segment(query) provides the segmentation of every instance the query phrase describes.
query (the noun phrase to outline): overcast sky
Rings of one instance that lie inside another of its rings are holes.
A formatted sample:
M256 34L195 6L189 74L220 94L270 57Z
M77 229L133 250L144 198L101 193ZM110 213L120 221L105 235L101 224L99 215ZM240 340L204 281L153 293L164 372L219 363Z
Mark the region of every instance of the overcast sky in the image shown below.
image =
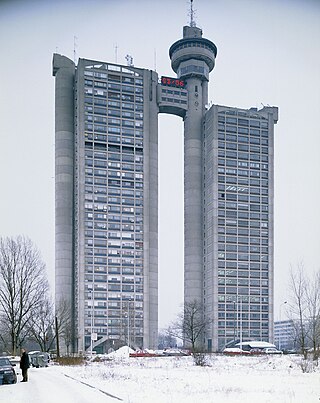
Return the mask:
M130 53L137 67L156 69L159 74L173 76L168 53L170 45L182 37L182 27L189 23L187 0L155 1L132 0L48 1L0 1L0 153L1 190L0 205L0 236L14 236L24 234L30 237L41 251L52 285L54 276L54 79L52 75L52 53L57 52L73 59L78 57L126 64L125 56ZM279 316L280 306L287 298L290 266L303 262L308 273L320 269L320 72L320 0L194 0L197 26L203 28L203 36L213 41L218 49L216 66L210 77L209 98L212 103L245 108L273 105L279 107L279 121L275 129L275 317ZM183 126L180 118L167 115L159 115L160 152L160 240L159 261L160 327L165 326L173 319L183 300Z

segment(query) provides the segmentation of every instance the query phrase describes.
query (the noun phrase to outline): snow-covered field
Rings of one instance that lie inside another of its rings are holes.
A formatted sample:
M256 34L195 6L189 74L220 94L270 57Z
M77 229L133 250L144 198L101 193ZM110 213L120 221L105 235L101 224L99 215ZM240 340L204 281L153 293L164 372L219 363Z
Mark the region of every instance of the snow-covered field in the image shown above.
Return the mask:
M219 355L212 355L208 360L208 366L200 367L194 365L192 357L160 357L141 358L117 357L111 360L100 362L91 362L82 366L70 367L53 365L48 368L30 369L30 380L28 384L7 385L0 386L0 402L20 401L17 396L23 391L23 402L46 403L53 392L59 403L70 402L66 396L70 396L72 390L81 390L81 402L93 402L89 395L93 391L98 395L99 401L122 401L126 403L231 403L315 403L320 401L320 369L316 367L313 372L303 373L300 366L301 356L238 356L234 357ZM38 401L27 395L36 389L43 400ZM54 385L55 391L49 392L49 379L55 379ZM42 384L47 385L45 390L41 393ZM110 396L101 393L102 390ZM88 396L86 401L86 392Z
M212 355L208 361L208 366L200 367L194 365L192 357L134 358L121 359L99 363L92 363L86 366L76 368L64 367L63 372L68 375L97 387L129 403L196 403L200 402L261 403L271 402L276 403L311 403L320 401L320 371L309 373L302 373L300 365L301 358L296 356L247 356L230 357L218 355Z

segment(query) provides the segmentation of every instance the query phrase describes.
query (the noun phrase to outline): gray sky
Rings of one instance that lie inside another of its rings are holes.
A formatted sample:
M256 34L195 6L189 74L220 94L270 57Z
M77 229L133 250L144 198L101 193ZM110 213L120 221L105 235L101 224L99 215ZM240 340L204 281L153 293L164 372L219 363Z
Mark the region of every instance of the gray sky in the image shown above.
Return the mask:
M28 235L41 250L52 284L54 275L54 80L51 69L52 55L55 51L74 59L74 37L76 36L76 57L115 62L126 64L125 54L133 55L135 66L157 70L160 75L174 76L170 66L168 51L171 44L182 37L182 27L189 23L187 0L155 1L138 0L44 1L0 1L0 116L1 120L0 149L1 194L0 201L0 236ZM290 266L303 262L308 273L320 269L320 157L320 0L194 0L197 25L203 29L203 36L213 41L218 49L216 66L210 77L209 100L216 104L249 108L270 104L279 107L280 118L275 131L275 317L279 316L280 304L287 299ZM160 326L166 326L175 316L183 300L183 130L181 118L160 114L160 227Z

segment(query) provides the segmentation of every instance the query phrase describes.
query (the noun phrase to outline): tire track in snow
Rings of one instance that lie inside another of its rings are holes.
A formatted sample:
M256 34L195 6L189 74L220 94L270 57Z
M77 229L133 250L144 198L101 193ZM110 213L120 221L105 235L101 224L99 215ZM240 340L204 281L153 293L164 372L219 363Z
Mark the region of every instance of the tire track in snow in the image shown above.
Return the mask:
M79 380L70 376L71 375L64 374L64 376L71 379L81 383L93 389L97 390L102 393L112 398L116 399L120 401L122 401L124 400L120 398L102 390L85 382Z

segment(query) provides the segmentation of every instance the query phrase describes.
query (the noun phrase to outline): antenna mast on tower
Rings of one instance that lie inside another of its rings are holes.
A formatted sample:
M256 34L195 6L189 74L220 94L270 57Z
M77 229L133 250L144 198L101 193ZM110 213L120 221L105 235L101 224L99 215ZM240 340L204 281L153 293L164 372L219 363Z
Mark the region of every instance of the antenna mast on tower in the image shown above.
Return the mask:
M195 11L197 11L193 9L193 0L190 0L190 9L189 13L190 19L190 27L196 27L195 15Z
M118 55L118 47L117 42L114 46L115 54L115 63L117 63Z
M77 52L76 54L77 42L77 38L78 40L77 36L74 36L74 41L73 54L74 62L76 65Z

